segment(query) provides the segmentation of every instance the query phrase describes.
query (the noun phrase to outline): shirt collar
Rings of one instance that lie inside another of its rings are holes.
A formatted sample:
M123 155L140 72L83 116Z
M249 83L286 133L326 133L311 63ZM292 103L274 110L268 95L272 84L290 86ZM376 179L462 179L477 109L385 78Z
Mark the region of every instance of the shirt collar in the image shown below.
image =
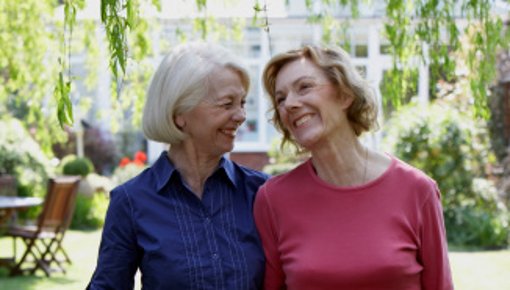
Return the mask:
M152 166L152 170L155 176L156 176L157 184L156 184L158 192L167 184L174 174L180 175L179 174L175 167L171 162L167 155L167 151L163 151L155 162ZM235 168L234 163L230 160L222 156L219 163L218 167L213 174L219 171L223 171L233 186L237 188L237 178L235 172Z
M151 167L153 172L156 177L157 187L158 192L165 186L173 175L173 174L177 172L174 166L170 161L167 154L167 151L163 151L155 162Z
M234 187L237 187L237 176L235 172L235 167L233 162L229 159L222 156L220 160L219 166L217 170L218 170L222 169L226 174L228 178Z

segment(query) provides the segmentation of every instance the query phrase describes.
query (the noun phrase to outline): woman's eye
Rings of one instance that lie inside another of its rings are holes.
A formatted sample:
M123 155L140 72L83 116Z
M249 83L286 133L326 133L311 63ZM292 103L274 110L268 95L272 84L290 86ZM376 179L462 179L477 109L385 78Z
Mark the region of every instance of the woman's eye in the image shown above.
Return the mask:
M223 107L227 109L231 108L233 105L233 103L231 102L227 102L229 103L223 103L222 106Z
M301 95L302 94L307 92L314 87L314 85L310 83L303 83L298 86L298 91Z
M276 104L279 106L285 101L285 98L281 96L277 97L275 99Z

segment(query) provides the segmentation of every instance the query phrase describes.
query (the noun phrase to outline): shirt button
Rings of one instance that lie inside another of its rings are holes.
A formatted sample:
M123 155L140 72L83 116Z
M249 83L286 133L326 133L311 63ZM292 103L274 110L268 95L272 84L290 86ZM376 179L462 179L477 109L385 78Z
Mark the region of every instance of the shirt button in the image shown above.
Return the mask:
M219 257L220 256L216 253L214 253L213 252L212 257L213 260L217 260Z
M211 220L209 217L206 217L204 222L205 222L206 225L210 224Z

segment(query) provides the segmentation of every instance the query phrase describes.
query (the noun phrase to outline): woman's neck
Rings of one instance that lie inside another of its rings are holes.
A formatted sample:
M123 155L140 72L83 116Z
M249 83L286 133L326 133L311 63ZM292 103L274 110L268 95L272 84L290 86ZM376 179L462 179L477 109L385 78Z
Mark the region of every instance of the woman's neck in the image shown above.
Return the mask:
M340 134L320 144L311 150L313 165L318 176L323 180L334 185L341 186L349 186L360 185L366 183L368 162L370 153L366 147L362 145L357 136L354 134Z
M201 199L203 195L203 190L206 180L211 176L218 166L221 156L207 156L196 150L193 146L187 145L183 142L179 144L172 145L168 153L170 159L175 167L179 172L184 181L198 198Z

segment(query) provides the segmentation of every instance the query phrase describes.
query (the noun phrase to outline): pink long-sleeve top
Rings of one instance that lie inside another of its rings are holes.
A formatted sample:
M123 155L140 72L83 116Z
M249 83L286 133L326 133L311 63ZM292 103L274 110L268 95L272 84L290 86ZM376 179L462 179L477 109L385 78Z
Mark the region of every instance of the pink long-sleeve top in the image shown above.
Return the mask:
M310 159L290 172L273 178L259 189L254 207L256 224L261 237L266 257L265 290L280 290L285 284L288 290L334 290L349 289L434 290L453 289L448 257L446 238L439 191L435 182L420 171L393 157L391 165L380 177L362 186L348 187L338 187L325 183L315 173Z

